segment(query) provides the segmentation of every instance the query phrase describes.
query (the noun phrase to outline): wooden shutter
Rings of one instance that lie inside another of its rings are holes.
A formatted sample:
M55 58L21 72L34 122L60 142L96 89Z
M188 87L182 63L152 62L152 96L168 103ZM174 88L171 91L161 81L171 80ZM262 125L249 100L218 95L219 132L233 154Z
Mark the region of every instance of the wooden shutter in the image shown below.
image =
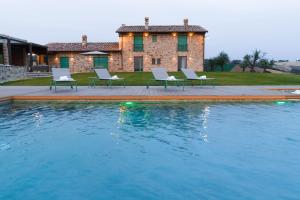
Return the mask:
M141 34L137 34L139 35L134 35L134 51L143 51L143 35Z
M103 56L99 57L94 57L94 67L97 68L108 68L108 56Z
M152 35L152 42L157 42L157 35Z
M188 48L187 43L187 35L185 34L179 34L178 37L178 51L187 51L187 46Z
M67 57L60 57L60 67L63 68L69 68L69 58Z

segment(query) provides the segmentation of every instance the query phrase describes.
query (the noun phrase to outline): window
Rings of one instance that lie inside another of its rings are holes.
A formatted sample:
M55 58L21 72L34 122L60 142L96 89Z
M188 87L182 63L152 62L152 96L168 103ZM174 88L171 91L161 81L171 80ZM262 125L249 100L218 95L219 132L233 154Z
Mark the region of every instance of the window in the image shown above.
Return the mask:
M161 63L161 59L160 58L154 59L156 58L152 58L152 65L160 65Z
M178 51L187 51L188 49L187 39L187 35L185 34L182 34L178 35Z
M139 35L134 35L134 51L138 52L139 51L143 51L143 35L141 34L137 34Z
M157 35L152 35L152 41L153 43L157 42Z
M63 68L69 68L69 58L67 57L60 57L60 67Z
M154 58L152 58L152 65L155 65L156 63L156 59Z
M157 65L160 65L161 63L161 59L159 57L157 60Z

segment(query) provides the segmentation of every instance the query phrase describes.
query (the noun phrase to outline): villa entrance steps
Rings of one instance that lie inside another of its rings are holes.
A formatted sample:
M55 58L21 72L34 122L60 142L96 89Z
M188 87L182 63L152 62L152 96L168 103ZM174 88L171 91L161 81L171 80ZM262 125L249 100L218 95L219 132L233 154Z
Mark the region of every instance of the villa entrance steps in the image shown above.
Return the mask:
M50 77L51 76L51 72L27 72L27 77L30 78L37 78L46 77Z

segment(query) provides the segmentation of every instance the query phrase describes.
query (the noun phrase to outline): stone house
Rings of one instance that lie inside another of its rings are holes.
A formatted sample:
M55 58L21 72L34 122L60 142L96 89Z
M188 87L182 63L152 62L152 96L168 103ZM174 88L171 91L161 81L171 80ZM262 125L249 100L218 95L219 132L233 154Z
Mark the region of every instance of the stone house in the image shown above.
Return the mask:
M105 67L112 71L121 71L121 51L117 42L106 43L96 42L87 42L87 36L83 34L81 43L53 43L47 44L48 48L48 59L49 65L53 67L70 68L71 72L87 72L92 71L93 68L101 67ZM91 52L96 51L102 52L102 55L94 55L88 56L81 54L87 52Z
M199 71L203 71L204 63L205 35L208 31L200 26L188 24L188 19L185 19L183 25L153 26L149 26L149 18L145 17L145 25L141 26L130 26L122 25L116 32L119 36L119 42L105 43L91 43L87 41L87 36L83 35L81 43L52 43L48 44L49 61L49 65L57 67L69 67L72 72L85 72L92 71L93 68L102 67L108 68L109 71L118 72L150 71L152 67L156 67L160 66L165 67L170 71L180 71L181 68L190 68ZM98 51L103 53L99 55L90 56L82 55L84 52Z

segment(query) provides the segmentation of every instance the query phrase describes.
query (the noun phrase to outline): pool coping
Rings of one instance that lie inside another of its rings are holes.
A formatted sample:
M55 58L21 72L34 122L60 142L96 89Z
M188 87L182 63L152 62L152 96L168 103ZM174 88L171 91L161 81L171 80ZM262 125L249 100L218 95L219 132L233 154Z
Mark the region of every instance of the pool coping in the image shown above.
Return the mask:
M216 95L209 95L205 96L203 95L201 96L12 96L8 97L0 98L0 103L4 102L13 101L76 101L133 101L265 101L288 100L293 100L297 101L300 100L300 95L252 95L254 96L248 95L228 95L224 96Z
M291 91L300 90L300 88L268 88L267 90L281 91Z
M6 103L12 101L12 98L10 97L1 97L0 100L0 105L2 103Z

